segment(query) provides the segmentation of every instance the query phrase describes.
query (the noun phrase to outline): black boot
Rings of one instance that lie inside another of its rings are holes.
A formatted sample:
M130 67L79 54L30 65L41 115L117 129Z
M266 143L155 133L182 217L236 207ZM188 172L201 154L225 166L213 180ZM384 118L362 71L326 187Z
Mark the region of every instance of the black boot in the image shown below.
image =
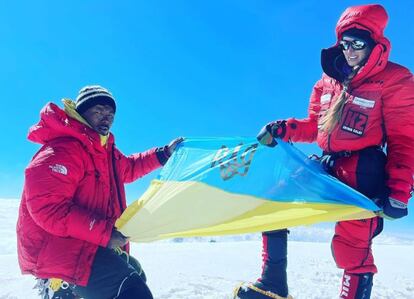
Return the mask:
M234 292L234 299L267 299L271 298L276 299L294 299L289 295L286 297L282 297L270 291L266 290L263 289L257 286L256 287L257 283L253 284L243 284L236 288Z
M235 298L247 299L288 298L287 271L287 238L288 230L285 229L269 232L262 233L263 241L263 249L262 253L263 261L263 268L261 278L259 278L257 282L240 287L235 292Z
M49 298L54 299L75 299L80 297L75 296L72 291L71 289L64 289L60 288L58 291L54 292L52 297Z
M79 298L72 291L69 284L59 279L43 279L37 278L37 282L33 289L37 289L42 299L74 299Z
M261 277L255 284L257 287L265 289L284 297L288 296L287 271L287 237L288 231L286 229L262 233L263 241L263 249L262 253L263 261L263 269Z
M344 271L341 288L340 299L370 299L371 293L373 282L373 273L352 274Z

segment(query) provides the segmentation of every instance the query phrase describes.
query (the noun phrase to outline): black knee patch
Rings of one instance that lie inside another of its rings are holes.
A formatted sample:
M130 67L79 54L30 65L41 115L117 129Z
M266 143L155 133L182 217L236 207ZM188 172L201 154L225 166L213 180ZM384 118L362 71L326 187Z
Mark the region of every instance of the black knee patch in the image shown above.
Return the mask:
M142 279L137 272L133 272L130 276L125 279L120 287L118 296L114 298L117 299L128 299L133 298L148 299L153 299L151 292L146 284Z

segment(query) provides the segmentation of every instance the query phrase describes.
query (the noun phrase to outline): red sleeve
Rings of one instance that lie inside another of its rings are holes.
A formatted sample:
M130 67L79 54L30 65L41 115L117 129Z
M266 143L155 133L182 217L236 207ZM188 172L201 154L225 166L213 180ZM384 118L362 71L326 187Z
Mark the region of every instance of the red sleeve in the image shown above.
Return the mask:
M285 141L290 140L294 142L313 142L316 140L318 132L318 119L320 108L320 99L323 89L322 83L323 78L314 85L312 93L310 98L310 102L308 110L308 117L304 119L299 119L291 118L287 120L287 128L286 135L284 138Z
M121 178L124 183L130 183L147 174L155 170L161 166L156 154L156 148L151 149L142 153L134 154L128 157L122 154L119 150L115 148L116 153L115 154L118 158L119 165Z
M94 213L83 208L75 204L73 197L78 185L84 174L84 169L82 157L83 150L77 142L66 142L56 143L44 146L32 160L25 172L25 194L27 202L27 207L32 218L38 225L51 234L63 237L70 237L82 240L102 246L106 246L109 240L114 223L114 220L103 219Z
M390 80L384 83L383 98L383 107L384 121L387 140L387 156L388 156L386 168L389 178L387 184L391 192L390 197L407 203L411 195L410 193L413 186L414 162L414 81L413 76L406 68L400 68L389 76Z

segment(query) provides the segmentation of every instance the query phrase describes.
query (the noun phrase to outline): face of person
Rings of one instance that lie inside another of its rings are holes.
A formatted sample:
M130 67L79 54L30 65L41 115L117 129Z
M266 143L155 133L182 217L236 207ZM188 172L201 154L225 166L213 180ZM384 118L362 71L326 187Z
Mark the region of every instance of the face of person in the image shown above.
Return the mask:
M361 39L359 39L349 36L344 35L340 42L340 46L346 59L347 63L351 68L357 65L360 65L366 61L370 54L371 50L368 45L368 43Z
M86 110L82 115L82 116L90 125L93 129L101 135L107 135L113 123L115 114L114 109L109 105L102 105L98 104L98 105L93 106Z

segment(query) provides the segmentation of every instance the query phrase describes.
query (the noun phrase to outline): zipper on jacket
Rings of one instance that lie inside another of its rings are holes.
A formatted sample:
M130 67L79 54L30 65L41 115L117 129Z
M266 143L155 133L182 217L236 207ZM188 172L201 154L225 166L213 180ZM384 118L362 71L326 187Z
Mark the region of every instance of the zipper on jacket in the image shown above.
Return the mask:
M124 206L123 208L121 193L119 183L118 175L116 171L115 151L115 144L113 144L112 147L111 155L112 163L112 169L114 176L115 182L115 186L117 194L119 206L120 206L120 209L121 215L124 210Z

